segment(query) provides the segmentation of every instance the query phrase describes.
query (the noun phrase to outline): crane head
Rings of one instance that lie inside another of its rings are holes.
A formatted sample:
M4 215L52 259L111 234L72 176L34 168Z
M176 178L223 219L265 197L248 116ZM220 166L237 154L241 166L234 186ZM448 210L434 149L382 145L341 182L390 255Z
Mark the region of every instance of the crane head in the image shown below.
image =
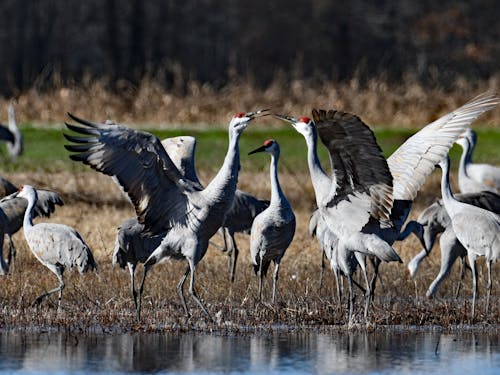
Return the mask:
M269 115L269 109L263 109L258 111L248 112L241 112L237 113L233 116L229 125L229 128L240 132L244 130L253 119Z
M258 148L254 150L249 152L248 155L249 155L261 152L267 152L271 154L275 154L280 151L279 150L279 146L277 142L275 140L271 139L266 139L268 140L264 141L263 145Z
M276 114L275 113L275 117L291 124L298 132L307 137L315 131L314 126L315 126L312 120L308 117L301 117L297 119L286 115Z

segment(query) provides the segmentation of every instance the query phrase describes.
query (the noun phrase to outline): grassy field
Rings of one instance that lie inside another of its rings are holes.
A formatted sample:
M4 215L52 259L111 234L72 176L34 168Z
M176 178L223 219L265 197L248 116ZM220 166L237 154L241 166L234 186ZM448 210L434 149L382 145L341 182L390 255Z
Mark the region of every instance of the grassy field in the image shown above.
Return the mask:
M187 297L193 316L186 326L183 321L183 315L176 287L186 267L186 263L173 261L155 266L149 274L145 290L143 321L137 324L129 290L128 271L110 267L117 226L125 219L134 215L133 211L110 178L69 160L61 129L24 126L25 153L16 164L9 162L3 152L3 176L18 184L29 183L39 187L51 188L61 194L66 203L48 221L73 225L89 243L99 264L99 273L81 276L74 272L67 271L62 311L57 313L55 296L38 308L30 307L37 295L54 287L57 282L55 276L37 262L28 249L21 232L14 237L19 252L14 267L8 275L0 278L0 328L53 327L74 330L101 330L210 329L236 331L251 327L265 327L277 323L292 327L322 327L326 325L340 325L345 322L345 302L339 307L334 296L334 282L330 272L325 273L325 287L319 291L319 275L321 255L316 242L307 232L309 217L314 204L314 196L305 162L305 146L303 138L286 127L263 129L259 126L251 126L241 138L242 164L239 181L240 188L263 198L269 198L268 158L264 155L246 156L247 152L258 146L267 138L276 138L282 146L280 177L283 188L295 210L298 224L295 238L282 263L277 305L257 302L257 280L251 268L248 251L249 236L237 235L241 253L235 284L228 283L226 255L211 247L197 269L197 289L215 320L213 324L207 321L195 304ZM429 259L425 261L417 278L417 299L414 281L408 278L405 265L421 249L416 239L412 237L395 247L405 264L383 264L381 268L382 278L369 320L375 326L398 325L439 325L447 327L457 324L480 323L482 327L497 327L500 317L498 263L494 267L493 295L488 316L484 314L485 267L483 260L478 261L480 297L476 307L476 322L470 320L471 276L467 274L461 296L456 300L452 297L458 278L458 264L433 300L423 299L426 289L439 270L439 251L435 248ZM195 135L198 140L196 164L203 183L209 181L221 164L227 145L227 132L220 130L151 130L161 138L183 134ZM479 147L475 160L500 164L500 132L491 129L479 132ZM414 131L376 128L377 137L385 153L389 154ZM420 210L439 196L439 173L435 173L424 186L416 201L411 217L416 217ZM363 299L358 291L356 320L362 322ZM269 276L265 286L265 301L269 301L271 284ZM456 161L460 152L456 146L451 155ZM320 156L327 162L324 150ZM143 274L139 267L138 278ZM220 237L213 240L220 244Z

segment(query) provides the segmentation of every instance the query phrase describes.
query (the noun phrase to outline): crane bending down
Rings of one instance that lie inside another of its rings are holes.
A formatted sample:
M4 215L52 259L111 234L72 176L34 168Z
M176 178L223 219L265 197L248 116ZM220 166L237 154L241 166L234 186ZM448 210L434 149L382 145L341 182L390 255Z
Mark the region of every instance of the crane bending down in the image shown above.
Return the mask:
M152 266L165 258L184 259L188 260L188 266L178 286L178 291L187 318L189 313L183 294L183 288L186 278L190 275L189 293L198 306L209 316L208 312L195 291L195 268L206 252L209 240L222 224L224 217L234 198L239 168L239 139L244 130L253 119L267 114L267 109L255 112L239 113L233 116L229 125L229 147L222 167L207 187L203 189L196 183L184 177L168 155L158 138L148 133L134 130L120 125L109 125L89 122L70 115L80 126L65 124L69 129L86 136L84 137L64 134L68 140L77 144L65 146L70 151L75 153L70 156L73 160L82 162L103 173L114 177L127 194L136 209L138 222L144 225L143 233L153 235L165 234L161 243L148 258L144 265L144 273L139 290L137 314L140 320L142 294L147 273Z
M9 251L6 264L3 258L3 246L0 252L0 274L4 274L8 272L9 267L13 264L16 253L12 237L23 226L23 220L28 204L26 199L18 197L18 190L12 194L0 200L0 214L2 229L3 233L8 235L9 241ZM48 218L55 210L56 205L61 206L65 204L57 193L49 190L37 189L37 200L33 210L33 217L43 216ZM2 244L3 242L3 234L2 236Z
M8 109L8 127L0 123L0 139L6 142L8 154L15 161L19 155L20 156L23 151L23 138L22 134L17 126L15 115L15 111L14 107L12 103L10 103Z
M285 196L281 188L278 177L278 164L280 153L280 149L278 143L274 140L266 140L262 146L250 152L249 155L260 152L268 152L271 156L270 172L271 188L271 198L269 207L256 216L252 225L250 237L250 249L252 262L255 272L259 277L259 301L262 301L262 281L266 274L271 262L275 263L273 279L273 285L272 302L275 303L279 267L281 260L294 237L296 224L295 217L291 206Z
M499 98L496 94L486 93L475 98L463 106L428 125L407 140L386 161L370 129L356 116L338 111L313 110L314 122L306 116L298 119L283 115L275 116L292 124L296 130L305 137L308 149L308 164L318 207L328 226L337 236L339 240L338 246L357 253L375 256L375 277L381 260L392 261L401 259L391 246L398 237L400 230L408 215L414 198L427 177L461 134L480 114L491 109L500 102ZM332 168L332 176L327 175L321 167L317 153L317 133L329 151ZM368 290L373 294L376 276L371 285L367 285Z
M476 256L485 256L488 275L487 291L486 314L488 313L490 295L492 286L491 275L491 263L500 257L500 215L478 207L458 201L454 196L451 190L449 178L449 159L447 155L439 164L442 170L441 189L442 197L444 206L450 218L453 229L459 241L467 249L467 255L472 272L473 280L473 299L471 315L473 320L475 313L475 302L477 291L477 275L475 265Z
M458 173L458 180L459 188L461 193L474 193L482 191L492 191L500 194L500 167L487 164L476 164L472 162L472 157L477 141L477 134L471 129L467 129L461 138L456 141L463 149L460 161Z
M459 283L456 290L455 297L457 297L461 286L466 267L465 258L467 254L466 250L458 240L453 230L449 216L444 208L442 200L438 200L423 210L418 217L416 221L409 221L400 234L399 241L406 239L411 233L415 234L424 248L408 263L407 268L410 276L416 280L416 275L421 263L430 253L437 237L441 233L440 241L441 265L439 273L427 290L426 295L429 298L435 295L444 279L447 277L456 259L461 258L461 270ZM454 197L464 203L469 204L500 214L500 195L488 191L484 191L479 193L463 194L458 194Z
M18 197L25 198L28 202L23 221L23 229L26 240L34 256L46 267L56 275L59 281L59 286L37 297L33 304L34 305L40 304L44 298L59 291L58 306L59 311L62 298L62 292L65 286L63 275L65 268L70 268L77 267L81 274L98 268L90 249L78 233L73 228L63 224L43 223L33 225L32 219L38 197L37 192L31 185L24 185L18 194Z

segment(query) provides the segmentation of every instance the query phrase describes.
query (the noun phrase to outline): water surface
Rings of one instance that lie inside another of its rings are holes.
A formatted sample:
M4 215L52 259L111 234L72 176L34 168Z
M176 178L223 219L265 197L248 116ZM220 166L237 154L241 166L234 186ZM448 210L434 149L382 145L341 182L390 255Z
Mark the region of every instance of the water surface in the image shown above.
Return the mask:
M450 374L500 374L500 352L498 335L477 334L472 332L459 334L421 333L353 333L349 334L303 333L275 333L264 335L227 336L202 334L142 334L138 333L109 335L72 335L61 333L44 333L34 334L6 332L0 334L0 374L15 373L59 374L74 373L207 373L311 373L366 374L383 373L412 374L436 372Z

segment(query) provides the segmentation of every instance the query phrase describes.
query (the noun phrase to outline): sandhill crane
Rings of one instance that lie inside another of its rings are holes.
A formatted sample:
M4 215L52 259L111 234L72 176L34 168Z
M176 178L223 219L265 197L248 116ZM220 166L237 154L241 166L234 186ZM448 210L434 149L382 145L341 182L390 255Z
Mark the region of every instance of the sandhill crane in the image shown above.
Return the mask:
M80 126L65 123L69 129L86 136L64 135L77 145L66 145L67 150L75 153L70 156L74 161L83 162L100 172L114 177L127 194L136 209L138 222L145 225L143 232L153 235L166 233L161 243L144 263L144 272L139 291L137 314L140 320L142 294L147 273L152 266L165 258L186 259L189 264L178 286L179 295L187 318L189 313L183 294L183 288L186 278L190 275L189 294L208 317L210 315L195 291L195 268L206 252L209 240L216 232L222 224L225 214L232 203L236 189L239 166L239 139L244 130L253 119L268 114L267 109L255 112L241 113L234 115L229 124L229 145L222 167L207 187L203 189L196 183L184 177L172 161L157 137L148 133L134 130L121 125L109 125L89 122L70 115Z
M16 160L18 156L22 154L23 148L23 138L22 134L17 126L15 116L15 111L14 107L12 103L10 103L8 109L8 126L0 124L0 139L6 142L8 152L10 156L13 160Z
M327 224L339 239L339 246L371 256L375 256L375 276L381 260L390 261L401 261L391 245L399 236L400 230L408 215L414 198L427 177L434 169L436 164L446 154L455 141L477 116L499 104L499 98L494 94L485 93L477 97L463 106L428 125L411 137L396 150L386 161L370 129L356 116L338 111L313 110L313 121L307 117L297 119L283 115L275 116L290 123L305 137L308 150L308 164L318 207ZM328 149L332 166L332 177L325 173L320 164L317 154L317 134ZM374 282L366 287L372 294L375 286Z
M61 224L47 223L41 223L34 225L32 221L36 203L38 198L36 189L29 185L24 185L17 196L27 199L28 204L23 221L23 229L26 240L34 256L46 267L56 275L59 281L59 286L37 297L32 305L37 305L41 303L44 298L59 291L58 306L59 311L62 298L62 292L65 286L63 278L63 273L66 267L72 268L76 267L81 274L96 269L97 265L90 249L76 230L69 226Z
M458 201L454 196L451 190L449 178L449 159L447 155L439 164L442 170L441 189L442 197L444 206L450 218L452 226L457 238L467 251L467 255L472 272L473 278L473 299L471 316L474 320L475 308L475 302L477 291L477 275L475 265L476 256L485 256L488 274L487 292L486 315L488 312L490 295L492 286L491 275L491 263L500 257L500 215L478 207Z
M3 233L8 235L9 239L9 246L8 263L9 267L13 263L15 255L15 248L13 243L12 236L23 226L23 220L28 204L26 199L18 197L18 190L16 192L0 200L0 215L3 225L1 223ZM62 206L64 203L57 193L49 190L37 189L37 194L38 198L33 210L33 217L43 216L48 217L55 211L55 205ZM3 259L3 251L0 251L0 264L6 265ZM0 267L0 274L4 274L8 272L8 267L4 268Z
M262 146L250 152L249 155L261 152L268 152L271 156L270 172L271 188L271 197L269 207L256 216L252 225L250 237L250 246L251 258L255 272L259 277L259 301L262 301L262 282L271 263L274 262L275 266L273 278L273 285L272 302L275 303L276 291L278 277L279 267L281 260L294 237L296 224L295 217L291 206L285 196L281 188L278 177L278 164L280 153L279 144L274 140L269 139L264 142Z
M429 287L426 293L426 297L432 297L437 291L440 285L449 273L454 263L459 256L462 260L461 265L460 281L457 287L456 296L458 296L466 265L465 258L467 254L465 249L457 239L452 227L450 219L443 205L442 200L438 200L423 210L419 215L416 221L409 221L402 231L398 240L403 240L413 232L420 241L424 249L414 257L408 264L407 268L411 277L415 278L418 269L422 261L430 254L437 236L442 233L440 240L441 263L440 272ZM462 202L469 204L500 214L500 195L492 192L484 191L483 192L468 194L458 194L454 197Z
M472 162L472 155L477 142L477 134L471 129L469 129L464 132L463 137L457 140L457 142L463 149L460 161L458 175L458 180L459 188L461 193L473 193L481 191L491 191L499 193L500 191L500 167L487 164L476 164Z

